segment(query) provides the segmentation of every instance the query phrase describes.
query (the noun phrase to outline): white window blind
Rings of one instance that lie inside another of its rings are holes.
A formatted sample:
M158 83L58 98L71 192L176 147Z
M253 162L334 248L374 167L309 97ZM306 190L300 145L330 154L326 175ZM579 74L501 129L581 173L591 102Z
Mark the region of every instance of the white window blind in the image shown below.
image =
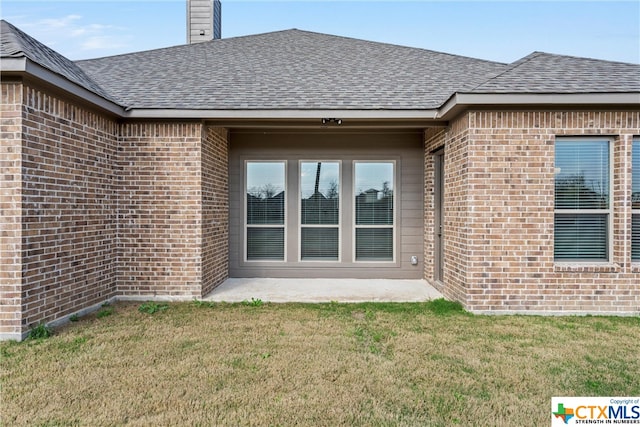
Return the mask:
M285 181L285 162L246 162L246 169L246 257L247 261L266 260L284 260L285 236Z
M640 139L634 139L632 147L632 227L632 260L635 262L640 262Z
M609 251L610 185L610 176L609 141L603 140L557 139L555 146L555 213L554 236L554 255L556 260L565 261L571 260L576 261L607 261Z
M355 162L354 167L355 222L355 260L360 261L392 261L394 252L394 227L395 223L394 206L394 162Z
M300 254L301 260L320 260L335 261L339 260L339 250L340 240L339 236L340 186L340 163L335 161L316 161L312 162L302 161L300 165Z

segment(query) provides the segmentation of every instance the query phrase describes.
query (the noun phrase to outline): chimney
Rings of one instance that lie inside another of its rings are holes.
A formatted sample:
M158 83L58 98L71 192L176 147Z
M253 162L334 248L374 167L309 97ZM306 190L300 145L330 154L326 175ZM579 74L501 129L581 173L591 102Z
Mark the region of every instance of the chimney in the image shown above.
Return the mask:
M187 0L187 43L191 44L195 43L208 41L221 38L221 4L220 0Z

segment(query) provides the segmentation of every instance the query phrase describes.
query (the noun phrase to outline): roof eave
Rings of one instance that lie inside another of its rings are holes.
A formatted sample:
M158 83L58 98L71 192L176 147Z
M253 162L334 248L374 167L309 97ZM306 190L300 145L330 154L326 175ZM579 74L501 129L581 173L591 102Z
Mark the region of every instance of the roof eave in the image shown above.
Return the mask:
M450 120L462 111L470 107L490 106L495 107L520 107L524 106L534 108L549 106L609 106L640 107L640 93L513 93L455 93L448 99L438 111L438 120Z
M68 93L84 100L110 113L122 117L124 114L124 108L100 95L81 86L25 57L20 57L12 58L2 58L2 62L0 70L4 76L27 76L38 80L48 85L51 85Z
M428 124L434 126L445 126L444 121L437 121L437 110L433 109L425 110L387 110L379 109L373 110L359 109L306 109L302 110L290 109L238 109L216 110L166 109L138 109L134 108L125 113L125 118L132 119L193 119L202 120L217 126L239 128L266 127L314 127L319 126L349 128L423 128ZM332 121L323 126L322 119L340 119L340 125Z

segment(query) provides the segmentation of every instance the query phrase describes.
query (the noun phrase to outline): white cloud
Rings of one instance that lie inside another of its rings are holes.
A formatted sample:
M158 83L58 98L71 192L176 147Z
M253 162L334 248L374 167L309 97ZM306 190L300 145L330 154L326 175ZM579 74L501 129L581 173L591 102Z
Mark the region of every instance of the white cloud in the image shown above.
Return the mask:
M108 36L92 36L87 38L83 40L80 46L83 50L102 50L119 49L123 48L127 46L126 37Z
M21 16L12 23L33 37L71 59L88 58L116 53L129 45L133 38L126 29L110 25L105 25L97 23L88 23L81 15L71 14L66 16L34 20L26 16Z
M60 18L51 18L43 19L38 22L34 24L40 27L44 27L45 30L58 30L67 28L72 25L74 21L77 21L83 18L79 15L70 15Z

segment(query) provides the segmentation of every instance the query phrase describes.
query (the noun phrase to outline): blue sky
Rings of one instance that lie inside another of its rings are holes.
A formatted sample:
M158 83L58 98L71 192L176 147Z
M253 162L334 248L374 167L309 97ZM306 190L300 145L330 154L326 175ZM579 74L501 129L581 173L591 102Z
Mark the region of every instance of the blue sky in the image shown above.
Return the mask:
M356 1L323 0L268 1L223 0L222 30L224 38L294 28L423 48L503 62L512 62L534 51L539 51L625 62L640 63L640 0L616 1ZM117 0L108 2L95 0L1 0L0 11L2 17L71 59L93 58L183 44L186 38L186 0Z

